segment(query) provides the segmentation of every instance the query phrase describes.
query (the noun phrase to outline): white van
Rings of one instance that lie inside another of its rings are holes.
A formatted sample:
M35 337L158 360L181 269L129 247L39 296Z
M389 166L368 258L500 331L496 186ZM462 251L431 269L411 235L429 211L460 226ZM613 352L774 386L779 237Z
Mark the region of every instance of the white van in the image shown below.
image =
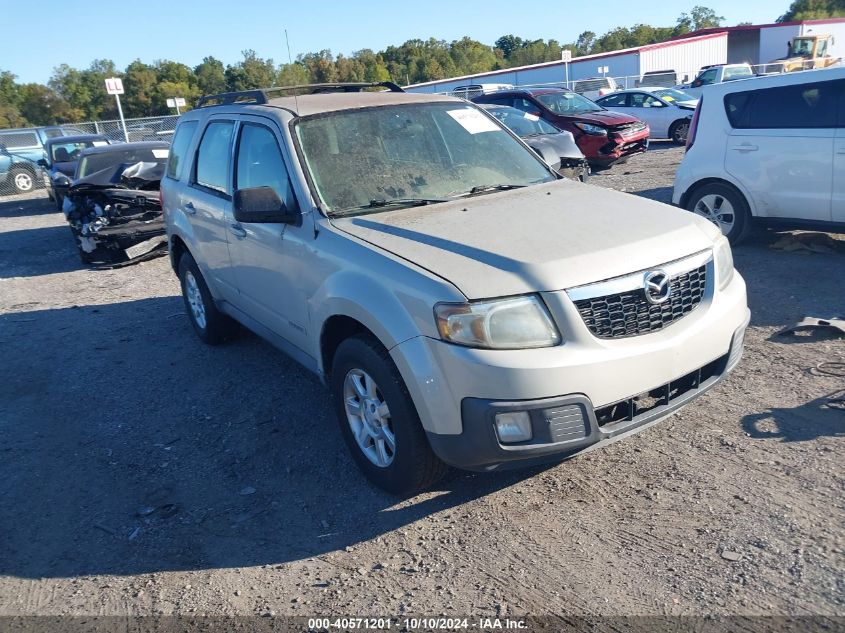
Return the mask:
M745 236L753 218L784 222L791 225L819 225L829 230L845 229L845 68L839 67L755 78L706 87L692 122L687 143L687 152L675 177L673 202L714 222L734 245Z

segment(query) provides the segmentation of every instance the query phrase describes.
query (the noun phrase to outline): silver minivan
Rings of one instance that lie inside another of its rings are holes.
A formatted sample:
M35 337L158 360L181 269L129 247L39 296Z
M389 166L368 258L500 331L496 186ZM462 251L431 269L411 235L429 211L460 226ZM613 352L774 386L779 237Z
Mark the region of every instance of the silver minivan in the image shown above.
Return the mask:
M193 330L206 344L225 342L238 322L267 339L321 377L330 389L341 431L359 468L378 486L403 495L432 485L450 465L479 471L566 457L616 440L654 424L715 385L739 362L749 317L744 282L734 269L729 244L713 225L699 217L656 202L560 178L514 134L476 105L449 96L406 94L393 84L307 86L294 91L258 90L207 97L179 120L161 190L173 269L178 273ZM313 420L288 421L313 431Z

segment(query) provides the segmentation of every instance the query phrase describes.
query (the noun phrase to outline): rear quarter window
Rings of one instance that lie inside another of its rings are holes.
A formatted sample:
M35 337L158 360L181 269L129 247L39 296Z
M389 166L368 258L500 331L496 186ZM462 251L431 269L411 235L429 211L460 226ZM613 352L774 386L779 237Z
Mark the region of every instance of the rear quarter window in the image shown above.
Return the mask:
M836 127L838 105L845 81L829 81L739 92L726 95L724 101L727 116L732 127L738 129L803 129Z
M170 149L170 154L166 172L167 177L174 179L180 179L183 169L183 164L195 132L198 126L198 121L185 121L177 127Z

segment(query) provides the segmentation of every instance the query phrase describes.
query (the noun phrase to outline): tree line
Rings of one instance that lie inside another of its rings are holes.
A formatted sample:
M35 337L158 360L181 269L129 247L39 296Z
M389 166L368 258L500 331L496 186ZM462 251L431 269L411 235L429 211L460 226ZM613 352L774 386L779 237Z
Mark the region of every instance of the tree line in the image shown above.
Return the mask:
M261 87L331 82L369 82L392 81L402 84L411 84L550 61L560 60L562 50L571 50L574 57L660 42L699 29L721 26L724 18L708 7L696 6L688 13L682 13L672 27L655 27L643 24L615 28L600 36L591 31L582 32L575 42L563 44L553 39L526 40L514 35L503 35L491 47L468 37L450 42L433 38L426 40L414 39L378 52L366 48L347 57L327 50L301 55L291 63L276 65L272 59L259 58L254 50L244 50L242 61L227 65L210 55L194 68L172 60L161 60L148 64L137 59L121 70L109 59L96 59L84 70L63 64L55 68L47 84L32 83L18 84L12 71L0 70L0 127L18 127L117 118L115 100L104 91L105 77L121 77L126 91L121 101L126 118L173 114L166 104L169 97L183 97L190 104L202 95ZM845 15L845 0L795 0L780 21Z

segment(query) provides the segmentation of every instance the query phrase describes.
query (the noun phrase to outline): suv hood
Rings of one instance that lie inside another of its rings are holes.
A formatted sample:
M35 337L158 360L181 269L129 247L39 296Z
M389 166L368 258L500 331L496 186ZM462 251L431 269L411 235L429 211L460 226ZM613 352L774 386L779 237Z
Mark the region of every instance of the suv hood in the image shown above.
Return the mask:
M330 220L339 229L420 266L453 283L469 300L564 289L643 270L713 247L712 231L708 222L691 213L639 197L566 180L428 206Z

